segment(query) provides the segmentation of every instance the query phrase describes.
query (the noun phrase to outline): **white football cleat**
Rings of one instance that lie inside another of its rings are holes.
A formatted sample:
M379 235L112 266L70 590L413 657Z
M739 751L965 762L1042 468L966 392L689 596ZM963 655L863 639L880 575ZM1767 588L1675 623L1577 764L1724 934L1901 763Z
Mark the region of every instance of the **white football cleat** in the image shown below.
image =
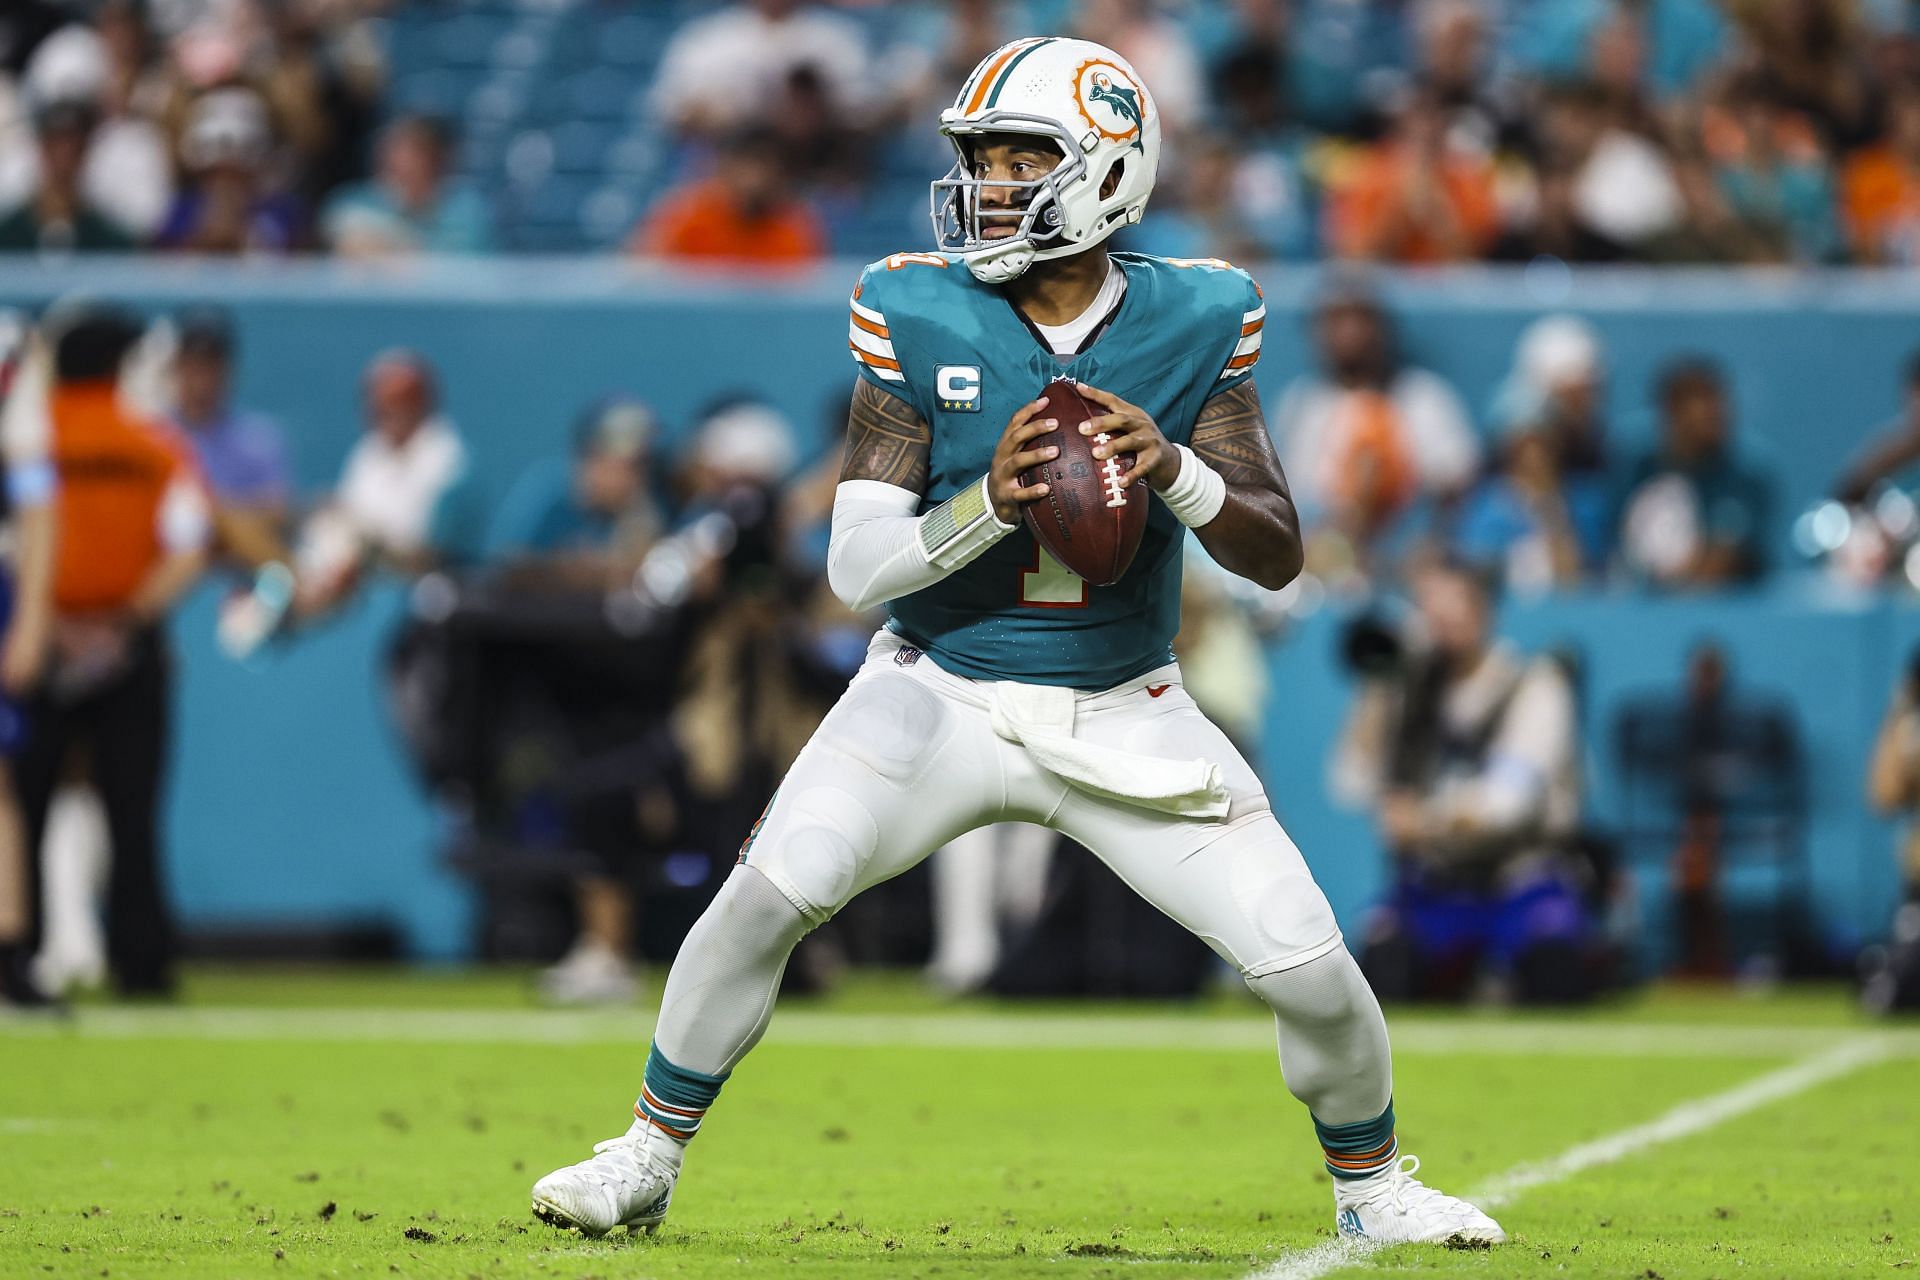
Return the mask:
M1452 1243L1490 1245L1505 1243L1507 1238L1500 1225L1474 1205L1425 1186L1412 1175L1420 1168L1417 1156L1404 1156L1389 1169L1366 1179L1335 1181L1336 1227L1340 1236L1369 1239L1384 1244L1413 1243Z
M664 1222L684 1154L682 1146L643 1120L637 1120L625 1135L596 1144L593 1158L552 1172L538 1181L532 1189L532 1212L541 1222L597 1238L620 1226L651 1234Z

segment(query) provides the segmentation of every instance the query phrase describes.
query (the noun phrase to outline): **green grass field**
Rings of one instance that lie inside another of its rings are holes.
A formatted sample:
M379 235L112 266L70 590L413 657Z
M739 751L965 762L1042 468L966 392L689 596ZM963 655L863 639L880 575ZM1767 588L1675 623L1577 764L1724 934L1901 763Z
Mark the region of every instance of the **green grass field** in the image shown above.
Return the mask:
M1304 1113L1282 1089L1263 1010L1228 996L1196 1006L940 1004L901 979L861 978L830 999L784 1005L768 1040L735 1075L692 1152L669 1222L658 1237L591 1241L555 1234L527 1216L532 1179L624 1128L652 1016L555 1013L530 1008L520 976L196 972L180 1008L88 1006L66 1025L0 1020L0 1276L839 1277L1309 1277L1397 1272L1492 1277L1812 1277L1886 1275L1920 1266L1920 1034L1859 1023L1837 989L1752 998L1671 990L1573 1017L1394 1015L1402 1144L1445 1189L1493 1195L1514 1243L1489 1253L1406 1248L1351 1256L1331 1245L1331 1198Z

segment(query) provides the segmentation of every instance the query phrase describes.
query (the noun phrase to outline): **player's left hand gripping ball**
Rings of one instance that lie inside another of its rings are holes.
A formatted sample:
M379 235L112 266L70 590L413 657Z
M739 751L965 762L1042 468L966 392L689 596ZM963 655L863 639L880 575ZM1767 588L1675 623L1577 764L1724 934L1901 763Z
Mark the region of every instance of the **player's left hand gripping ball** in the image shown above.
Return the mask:
M1105 433L1110 438L1103 443L1096 442L1092 452L1096 460L1132 454L1133 464L1119 482L1123 488L1141 481L1157 492L1164 492L1177 477L1181 463L1180 454L1164 437L1150 415L1144 410L1110 393L1085 383L1076 385L1082 397L1104 409L1105 413L1079 425L1080 434L1091 436Z
M1051 383L1043 394L1049 415L1059 423L1051 456L1021 477L1024 484L1046 484L1044 495L1026 505L1022 516L1035 537L1060 564L1096 587L1116 583L1126 572L1140 544L1147 517L1147 494L1129 491L1126 480L1136 461L1130 451L1113 447L1117 442L1097 429L1097 425L1112 416L1078 384L1066 379Z

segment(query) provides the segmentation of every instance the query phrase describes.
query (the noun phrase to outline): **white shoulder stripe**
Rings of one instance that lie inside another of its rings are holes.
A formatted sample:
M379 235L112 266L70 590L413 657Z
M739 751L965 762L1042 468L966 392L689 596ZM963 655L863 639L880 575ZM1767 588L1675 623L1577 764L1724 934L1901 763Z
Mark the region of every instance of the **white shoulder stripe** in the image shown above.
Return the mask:
M883 380L891 382L904 382L905 378L901 372L867 364L866 367Z
M856 300L850 300L850 305L853 312L874 323L884 327L886 323L884 316L881 312L865 306Z
M872 354L890 359L896 359L894 347L890 340L878 337L867 330L849 321L849 339L857 347Z
M1252 323L1263 320L1266 314L1266 307L1263 302L1259 307L1243 314L1243 324Z
M1262 334L1258 331L1240 339L1233 352L1234 358L1258 352L1261 348Z

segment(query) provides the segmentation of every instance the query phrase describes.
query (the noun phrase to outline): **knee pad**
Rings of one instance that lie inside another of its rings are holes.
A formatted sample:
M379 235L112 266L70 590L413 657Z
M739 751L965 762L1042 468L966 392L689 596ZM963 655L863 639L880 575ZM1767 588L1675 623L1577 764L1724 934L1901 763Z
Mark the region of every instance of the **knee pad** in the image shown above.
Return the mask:
M753 863L811 920L819 924L830 918L851 897L859 874L877 847L878 831L872 812L853 795L837 788L813 787L796 795L771 839L759 842L769 846L763 853L757 844Z
M905 789L917 781L944 742L944 712L933 692L911 677L890 673L854 683L821 727L822 738L835 750L859 762L896 788Z
M1254 978L1308 962L1341 945L1340 933L1329 904L1297 850L1269 811L1242 821L1221 837L1230 894L1248 928L1246 939L1235 941L1233 960L1246 977Z

